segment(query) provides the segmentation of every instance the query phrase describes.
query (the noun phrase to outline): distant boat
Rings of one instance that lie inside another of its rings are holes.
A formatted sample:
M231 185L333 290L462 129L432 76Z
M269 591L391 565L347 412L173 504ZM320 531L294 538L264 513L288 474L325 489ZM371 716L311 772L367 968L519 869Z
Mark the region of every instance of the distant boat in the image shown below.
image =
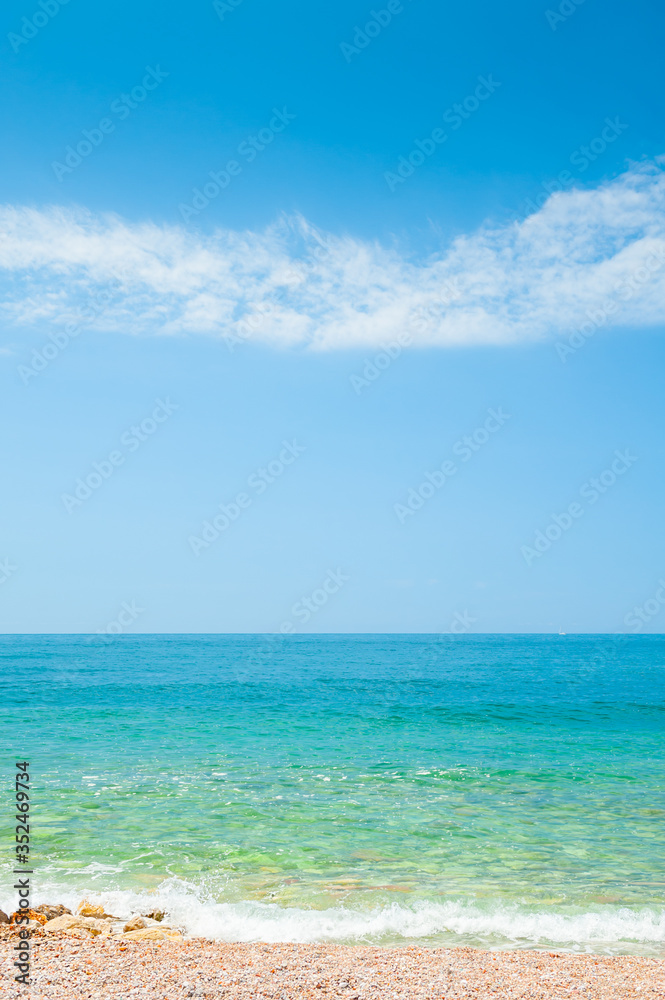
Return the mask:
M560 630L558 634L561 635L565 635L568 634Z

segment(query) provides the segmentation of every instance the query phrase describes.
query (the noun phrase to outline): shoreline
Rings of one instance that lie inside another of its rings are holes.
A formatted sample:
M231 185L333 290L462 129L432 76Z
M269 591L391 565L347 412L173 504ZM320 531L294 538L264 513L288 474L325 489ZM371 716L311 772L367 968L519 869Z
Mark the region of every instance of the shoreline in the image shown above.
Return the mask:
M73 891L70 885L66 890L47 891L46 898L59 900L58 904L40 904L31 913L44 924L48 917L66 913L84 921L102 917L105 921L92 931L121 936L128 921L139 919L155 925L154 912L159 912L160 926L188 939L199 938L215 942L322 943L352 946L365 944L383 948L470 948L483 951L529 951L617 957L665 958L664 917L663 907L635 909L615 905L615 900L580 913L559 913L555 906L537 911L527 908L457 906L458 901L377 904L362 909L340 904L322 909L283 905L274 900L215 901L173 891ZM0 930L7 916L0 908ZM47 931L69 928L47 926Z
M633 997L665 998L665 958L596 955L551 951L486 951L465 947L453 948L395 947L325 944L220 943L201 938L144 940L104 935L74 936L75 931L35 931L32 941L31 986L34 1000L105 1000L110 996L139 997L143 1000L170 1000L175 997L224 998L243 1000L270 997L282 999L343 997L347 1000L462 1000L487 996L517 1000L550 1000L583 996L593 1000L622 1000ZM24 997L25 988L13 982L12 964L15 933L4 927L0 943L7 998Z

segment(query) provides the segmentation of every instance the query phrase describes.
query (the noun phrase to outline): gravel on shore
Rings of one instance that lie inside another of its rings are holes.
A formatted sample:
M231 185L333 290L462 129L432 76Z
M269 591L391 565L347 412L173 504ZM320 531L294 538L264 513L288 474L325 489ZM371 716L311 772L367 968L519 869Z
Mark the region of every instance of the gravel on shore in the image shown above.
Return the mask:
M333 998L358 1000L454 1000L485 998L520 1000L553 1000L584 997L590 1000L665 999L665 959L587 955L532 951L482 951L469 948L375 947L320 944L228 944L199 939L153 941L125 940L111 937L79 938L61 932L45 935L38 932L32 940L31 988L13 982L16 934L3 933L0 942L3 1000L29 996L31 1000L77 1000L202 998L299 1000Z

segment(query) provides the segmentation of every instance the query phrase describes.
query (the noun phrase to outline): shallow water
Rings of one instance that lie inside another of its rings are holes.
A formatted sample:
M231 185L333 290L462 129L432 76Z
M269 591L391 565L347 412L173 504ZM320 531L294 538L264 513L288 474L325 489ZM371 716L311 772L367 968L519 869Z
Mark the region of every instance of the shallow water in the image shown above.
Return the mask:
M665 639L659 636L212 636L6 636L1 638L4 761L29 758L33 777L32 837L37 895L45 901L77 902L83 894L97 896L120 915L160 898L190 932L231 940L330 940L387 943L464 943L489 947L545 947L647 954L665 954L665 803L662 759L665 697ZM0 905L15 907L8 863ZM14 839L9 804L2 814L3 843Z

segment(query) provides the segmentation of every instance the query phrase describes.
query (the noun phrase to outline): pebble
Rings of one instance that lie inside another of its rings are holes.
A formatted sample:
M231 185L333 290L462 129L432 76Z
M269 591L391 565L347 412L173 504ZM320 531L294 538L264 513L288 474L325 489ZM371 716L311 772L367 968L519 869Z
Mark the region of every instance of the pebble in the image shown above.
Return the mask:
M484 951L468 948L366 947L319 944L228 944L199 939L130 940L122 936L99 935L76 940L66 930L49 934L39 929L32 939L33 952L31 1000L107 1000L111 997L141 996L142 1000L170 1000L186 996L219 1000L305 1000L335 998L356 1000L482 1000L489 996L501 1000L567 1000L584 995L589 1000L630 1000L634 998L665 1000L665 960L630 956L615 957L534 951ZM5 984L3 1000L25 997L25 988L13 983L12 952L15 936L5 925L0 925L0 959Z

